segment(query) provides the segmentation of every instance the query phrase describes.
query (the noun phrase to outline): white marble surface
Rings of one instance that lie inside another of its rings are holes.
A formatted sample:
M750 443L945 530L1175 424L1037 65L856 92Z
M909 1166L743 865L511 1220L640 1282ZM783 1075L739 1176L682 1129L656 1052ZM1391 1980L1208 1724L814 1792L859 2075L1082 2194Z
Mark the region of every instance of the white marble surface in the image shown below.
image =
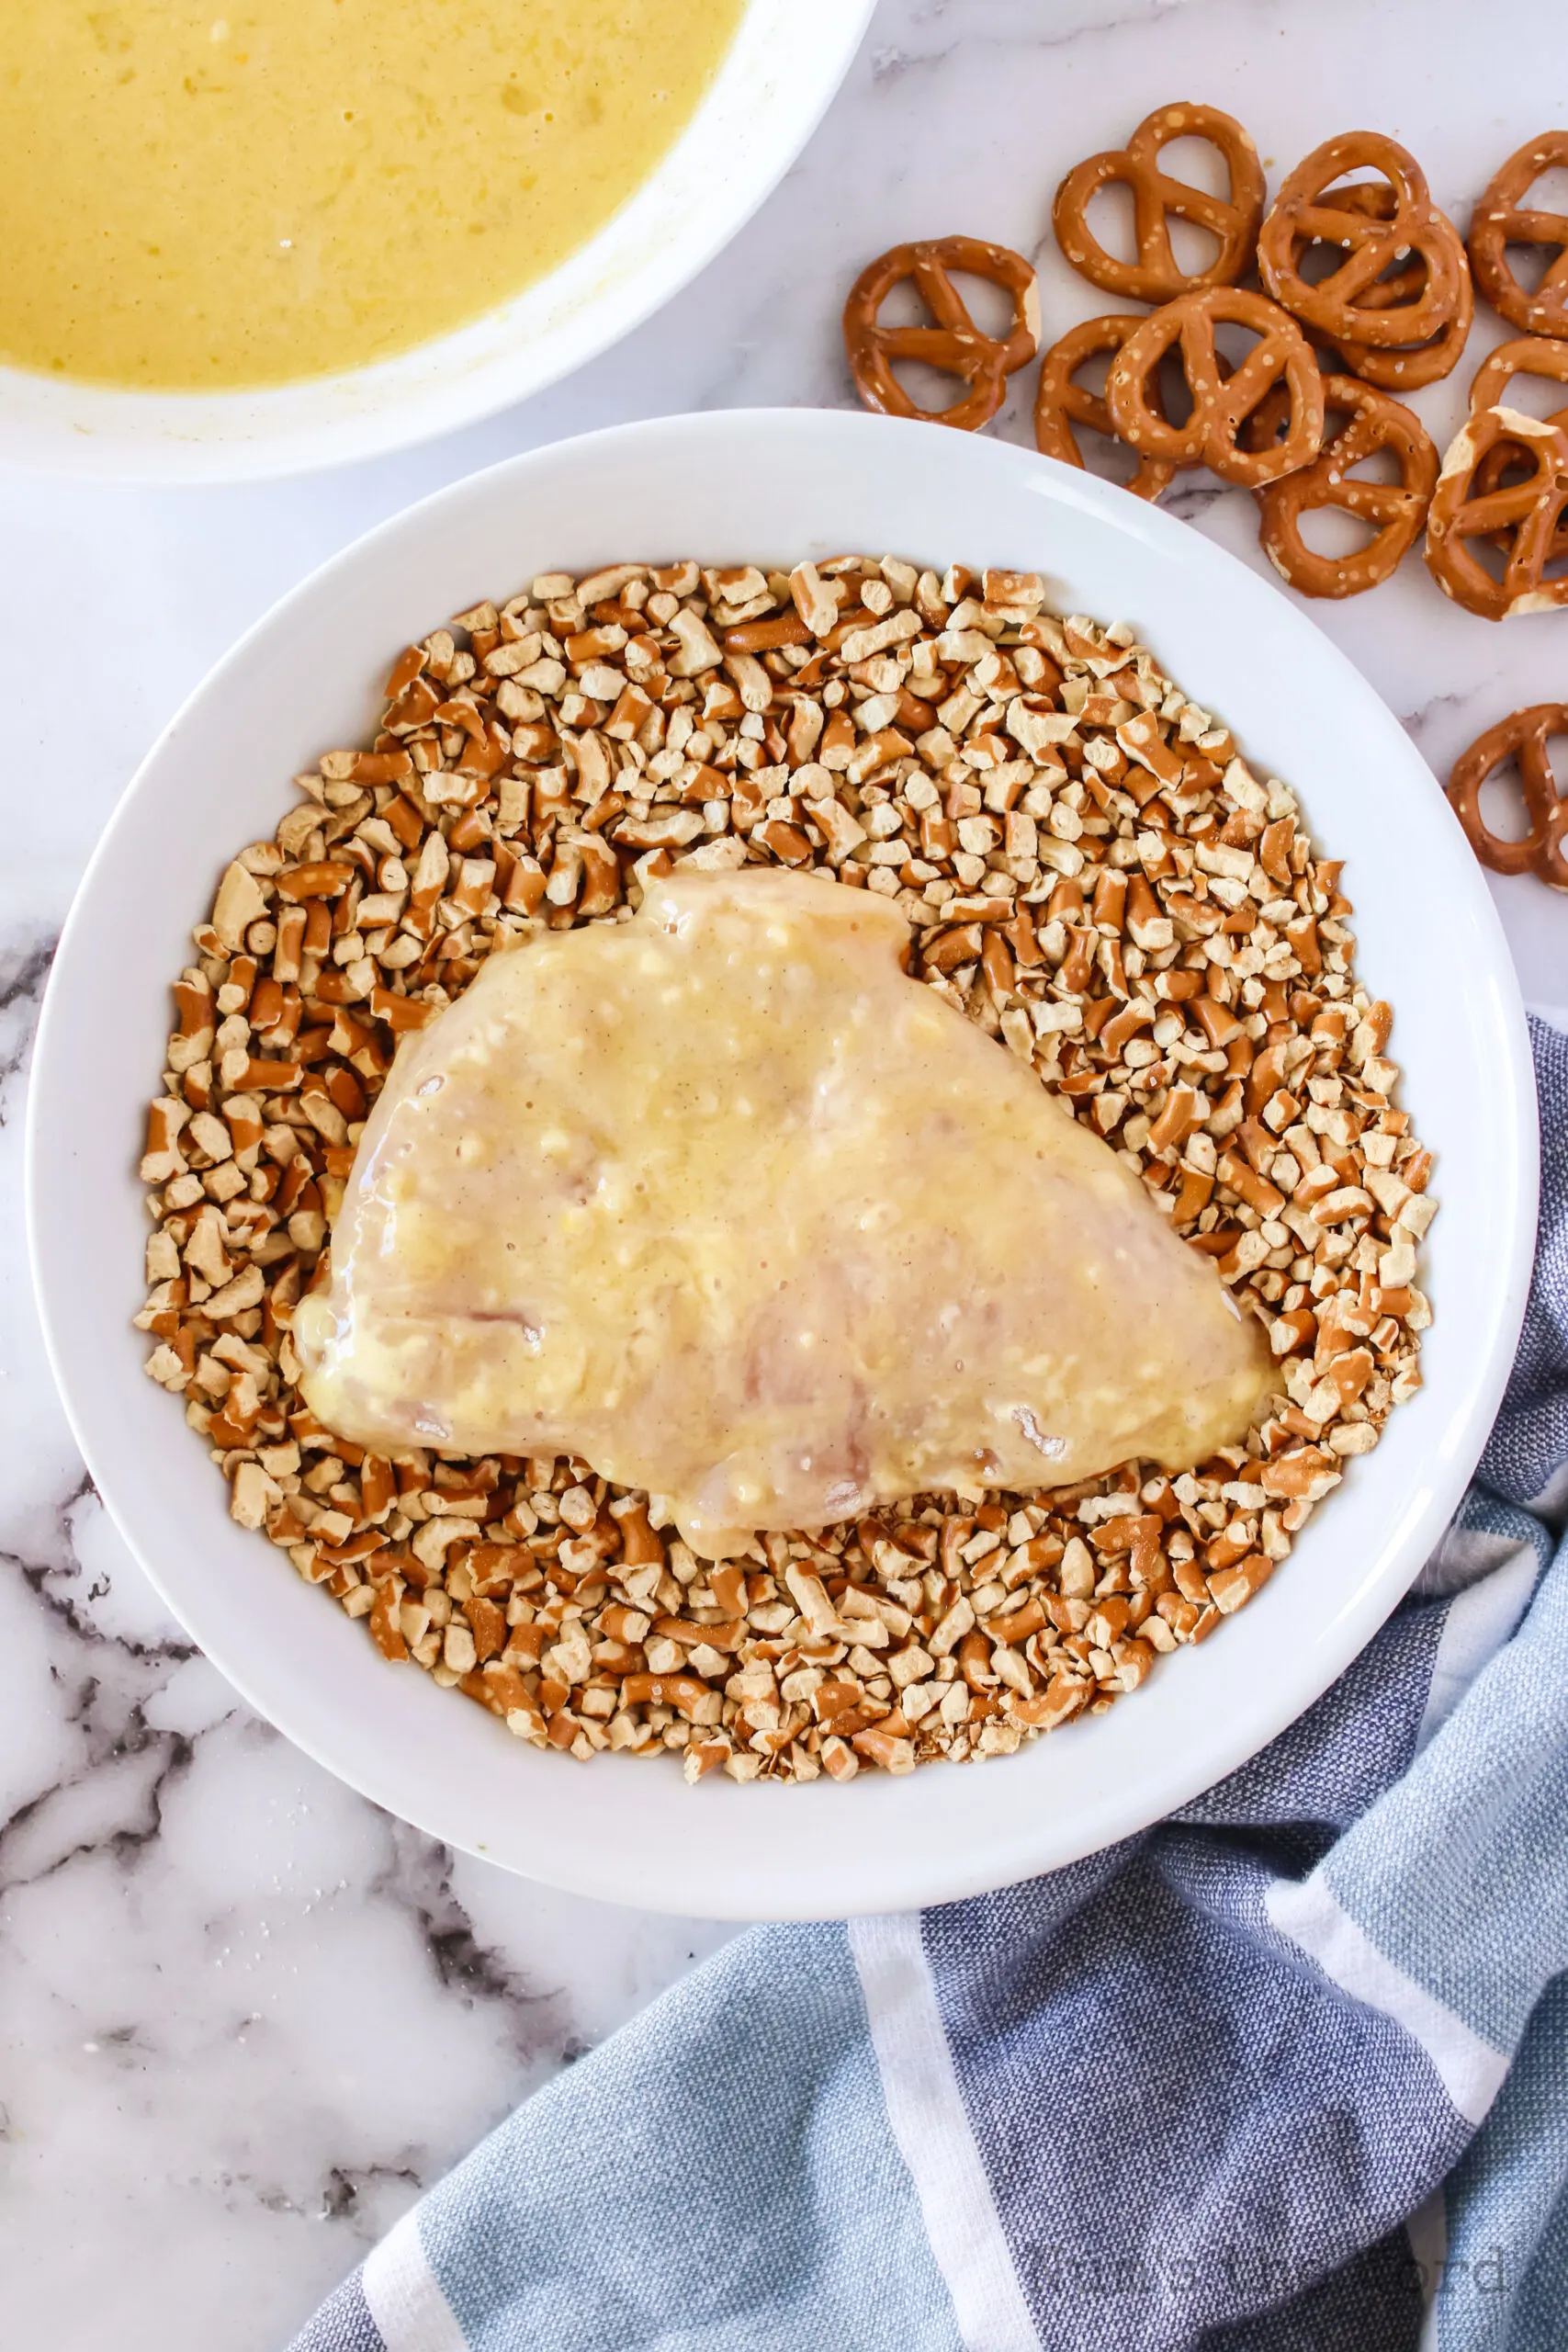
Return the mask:
M831 404L847 400L836 310L863 260L903 237L960 229L1041 253L1048 332L1108 305L1056 262L1047 234L1051 191L1072 160L1121 140L1150 106L1189 96L1224 104L1248 121L1277 178L1311 143L1353 125L1390 130L1424 158L1439 200L1460 215L1502 155L1568 110L1560 0L1513 0L1506 42L1480 40L1472 0L884 0L855 71L809 150L761 217L678 302L588 371L491 424L398 459L290 486L158 495L0 481L0 678L8 854L0 862L0 2342L17 2352L269 2352L411 2198L519 2097L649 1997L725 1932L560 1898L446 1853L349 1795L252 1717L166 1618L87 1488L50 1384L28 1298L19 1221L22 1104L29 1038L52 942L95 836L153 732L232 637L305 571L396 507L476 466L560 435L640 414L737 403ZM1568 614L1492 628L1447 606L1416 561L1376 595L1314 614L1391 702L1439 773L1480 729L1518 704L1568 693ZM1526 879L1498 894L1531 1001L1568 1005L1568 906ZM1199 486L1178 492L1176 509L1265 573L1247 496ZM1458 418L1461 390L1438 385L1416 399L1441 440ZM1025 438L1024 393L995 429ZM1472 356L1500 334L1483 312Z

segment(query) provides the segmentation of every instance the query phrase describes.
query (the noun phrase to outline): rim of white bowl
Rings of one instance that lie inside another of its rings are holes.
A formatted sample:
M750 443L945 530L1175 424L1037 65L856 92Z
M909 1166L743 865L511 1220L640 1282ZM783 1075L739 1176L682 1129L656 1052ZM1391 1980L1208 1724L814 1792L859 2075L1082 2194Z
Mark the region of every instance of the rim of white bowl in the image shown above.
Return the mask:
M340 374L209 394L124 389L0 366L0 466L128 485L219 484L286 477L375 458L474 424L547 388L611 348L681 292L745 226L796 160L838 92L859 49L876 0L749 0L731 43L694 114L661 161L585 243L544 277L470 322L383 361Z
M555 1838L540 1789L523 1830L481 1838L384 1755L374 1765L301 1673L253 1672L214 1589L172 1591L148 1534L120 1505L112 1433L84 1408L70 1341L69 1236L48 1210L51 1150L74 1134L81 1096L54 1041L68 990L90 985L93 923L141 787L195 715L242 680L254 650L298 608L329 603L342 585L446 508L483 511L497 491L630 446L653 468L726 439L753 466L764 448L787 475L891 435L905 478L923 439L932 462L952 461L959 438L944 429L840 411L716 411L614 427L529 452L447 486L377 526L288 593L218 663L164 729L128 786L88 865L62 935L39 1023L26 1137L26 1210L30 1261L50 1363L98 1495L147 1576L192 1636L255 1711L360 1793L446 1843L576 1894L653 1909L724 1918L840 1917L955 1900L1062 1866L1139 1831L1215 1784L1289 1726L1350 1664L1402 1598L1452 1515L1483 1447L1508 1377L1529 1288L1539 1180L1539 1136L1527 1024L1506 935L1467 843L1404 730L1347 657L1278 591L1222 548L1111 485L1014 446L964 436L961 464L1010 472L1020 493L1032 488L1176 557L1200 598L1204 582L1255 603L1258 629L1279 628L1334 679L1335 718L1372 741L1382 763L1431 786L1428 844L1445 885L1444 938L1466 969L1465 1001L1488 1046L1476 1066L1490 1091L1488 1231L1463 1239L1487 1264L1490 1287L1483 1330L1461 1365L1445 1364L1446 1414L1411 1469L1412 1430L1432 1385L1399 1414L1370 1464L1391 1461L1396 1433L1406 1469L1396 1527L1314 1633L1310 1667L1292 1662L1285 1701L1268 1678L1236 1690L1235 1675L1279 1604L1286 1580L1277 1578L1214 1643L1171 1662L1188 1674L1179 1715L1190 1746L1128 1786L1100 1774L1084 1787L1070 1822L1030 1816L990 1843L953 1839L919 1864L884 1865L874 1837L879 1811L942 1776L931 1766L904 1781L868 1774L847 1785L739 1787L719 1776L675 1792L701 1842L716 1804L800 1806L819 1826L824 1803L855 1805L861 1833L820 1876L773 1885L765 1849L720 1882L701 1856L672 1872L669 1855ZM1122 1707L987 1767L977 1786L1064 1744L1115 1737ZM337 1631L363 1643L361 1629L326 1611L322 1651ZM580 1771L570 1760L523 1750L527 1761ZM448 1695L426 1686L422 1698L445 1708Z

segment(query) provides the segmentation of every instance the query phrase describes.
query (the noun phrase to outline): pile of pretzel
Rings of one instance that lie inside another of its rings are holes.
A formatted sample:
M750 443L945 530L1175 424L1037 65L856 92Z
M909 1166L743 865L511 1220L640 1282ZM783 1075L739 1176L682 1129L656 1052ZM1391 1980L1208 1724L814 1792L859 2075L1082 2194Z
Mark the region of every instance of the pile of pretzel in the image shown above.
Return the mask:
M1145 314L1120 310L1071 329L1043 356L1034 424L1041 451L1082 467L1076 432L1086 427L1123 440L1138 459L1132 492L1153 500L1180 468L1201 465L1258 496L1261 543L1285 581L1310 596L1352 596L1388 578L1425 529L1427 564L1441 589L1464 608L1495 620L1568 603L1568 577L1547 575L1568 553L1568 410L1542 422L1506 404L1510 379L1524 373L1568 381L1568 216L1522 208L1534 180L1568 159L1568 131L1531 140L1499 168L1473 210L1468 245L1433 201L1419 164L1394 140L1357 131L1325 141L1290 175L1266 213L1263 164L1245 127L1221 109L1187 102L1156 109L1124 147L1081 162L1057 189L1052 219L1066 260L1105 293L1159 306ZM1036 356L1041 332L1034 269L1024 256L980 240L957 236L896 247L863 271L844 307L844 334L857 389L871 408L976 430L998 412L1009 376ZM1472 386L1471 414L1442 461L1418 418L1393 394L1450 375L1463 352L1474 309L1472 275L1495 310L1523 333L1487 359ZM1229 172L1225 199L1164 174L1158 157L1169 141L1197 136L1217 148ZM1087 224L1089 199L1113 183L1132 192L1137 259L1106 253ZM1362 519L1372 535L1354 555L1320 555L1301 536L1302 514L1329 505ZM892 371L894 361L924 361L962 379L964 395L945 412L921 411ZM950 273L989 278L1010 295L1014 315L1005 336L977 329ZM1219 247L1209 266L1184 272L1171 246L1172 216L1210 231ZM911 279L933 323L883 325L882 303L899 282ZM1510 246L1557 248L1540 284L1529 291L1509 268ZM1173 422L1161 382L1172 361L1183 375L1190 413ZM1356 479L1352 469L1381 450L1398 465L1397 484ZM1257 341L1235 361L1218 347L1219 328L1247 330ZM1111 356L1103 398L1077 380L1086 363Z

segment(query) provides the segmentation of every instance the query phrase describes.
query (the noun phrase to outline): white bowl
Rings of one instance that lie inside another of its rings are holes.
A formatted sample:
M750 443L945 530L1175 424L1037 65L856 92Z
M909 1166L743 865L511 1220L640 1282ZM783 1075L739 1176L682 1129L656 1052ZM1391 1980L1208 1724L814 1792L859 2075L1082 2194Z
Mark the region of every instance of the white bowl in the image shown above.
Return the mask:
M614 344L681 289L718 253L775 187L815 128L852 62L875 0L751 0L706 96L664 160L591 241L537 283L470 324L375 366L277 387L209 394L117 390L0 367L0 463L103 481L171 483L228 481L279 476L369 458L472 423L553 383Z
M32 1093L28 1170L32 1257L52 1363L92 1478L134 1553L196 1640L260 1712L362 1792L448 1842L551 1883L644 1906L724 1917L850 1915L952 1898L1061 1864L1137 1830L1231 1770L1290 1723L1347 1666L1404 1593L1460 1497L1499 1403L1523 1310L1534 1228L1538 1142L1523 1014L1502 933L1474 860L1422 760L1352 665L1272 588L1187 527L1105 483L1012 447L948 430L846 413L761 411L682 417L605 432L525 456L444 491L340 555L260 622L199 688L141 766L97 851L66 926L43 1012ZM1003 1760L798 1788L683 1781L673 1765L603 1758L588 1766L514 1742L480 1709L380 1658L363 1632L226 1513L226 1489L172 1399L144 1377L135 1313L146 1220L134 1167L170 1016L168 990L224 861L290 805L289 775L371 727L390 656L451 612L558 567L581 571L618 558L787 560L849 548L1043 571L1063 608L1133 620L1186 690L1224 717L1257 763L1299 786L1316 837L1346 859L1366 979L1397 1008L1392 1049L1406 1071L1404 1097L1438 1160L1427 1276L1437 1317L1424 1351L1426 1386L1349 1475L1264 1592L1201 1648L1168 1658L1138 1693Z

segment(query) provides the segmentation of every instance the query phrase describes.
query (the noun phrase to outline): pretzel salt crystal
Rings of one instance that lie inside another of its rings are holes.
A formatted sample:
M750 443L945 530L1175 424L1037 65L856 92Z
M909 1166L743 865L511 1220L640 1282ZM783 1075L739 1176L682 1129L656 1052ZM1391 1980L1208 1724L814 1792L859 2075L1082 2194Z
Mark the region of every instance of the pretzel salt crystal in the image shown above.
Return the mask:
M1325 141L1287 178L1258 234L1258 268L1268 291L1299 319L1337 342L1342 337L1377 349L1420 344L1448 323L1459 307L1463 250L1450 224L1434 204L1420 165L1398 142L1372 132L1353 132ZM1342 173L1371 167L1383 175L1394 196L1388 219L1324 200ZM1404 262L1413 254L1426 263L1426 284L1413 300L1390 310L1369 293L1391 264ZM1298 256L1314 243L1342 247L1347 258L1325 277L1314 284L1303 277Z
M1425 560L1440 588L1466 609L1495 621L1568 605L1568 577L1543 581L1568 503L1568 432L1551 423L1495 406L1471 414L1446 453L1428 514ZM1517 484L1483 490L1477 480L1489 453L1502 444L1513 444L1533 466L1528 480ZM1506 534L1505 568L1500 579L1488 571L1467 546L1471 539L1490 539L1499 532Z
M1491 305L1511 324L1549 336L1568 332L1568 215L1521 208L1520 201L1535 180L1549 170L1568 164L1568 130L1557 130L1527 142L1501 165L1477 202L1472 220L1468 247L1475 276ZM1506 250L1509 244L1555 246L1560 250L1533 292L1523 287L1507 264Z
M1508 876L1533 871L1552 888L1568 891L1568 861L1563 842L1568 830L1568 799L1561 794L1548 757L1547 745L1552 736L1568 735L1568 704L1540 704L1513 713L1479 737L1454 764L1446 794L1479 860L1492 870ZM1485 783L1510 756L1517 761L1530 831L1524 838L1509 839L1494 833L1482 814L1479 797Z
M1190 291L1235 283L1250 264L1265 194L1265 177L1256 146L1243 125L1224 111L1191 101L1159 107L1138 125L1123 150L1104 152L1080 162L1060 185L1053 205L1053 224L1063 256L1091 283L1118 298L1159 302ZM1201 139L1218 149L1227 166L1230 193L1224 200L1160 171L1157 158L1165 144L1186 136ZM1137 261L1130 263L1106 253L1088 226L1088 205L1100 189L1113 183L1127 186L1133 196ZM1167 215L1188 220L1211 232L1220 250L1205 269L1183 272L1172 250Z
M1088 321L1069 330L1047 353L1043 363L1034 416L1036 444L1041 452L1083 469L1085 462L1073 428L1083 425L1110 438L1116 435L1105 399L1074 381L1076 370L1094 356L1119 352L1130 335L1143 324L1142 314L1111 314ZM1176 466L1139 454L1136 469L1124 487L1142 499L1154 500L1170 483Z
M1337 432L1326 433L1316 460L1258 492L1261 512L1259 541L1280 575L1306 596L1339 599L1362 593L1390 577L1420 534L1439 470L1437 449L1414 413L1379 390L1337 374L1324 379L1325 407L1331 413L1345 412L1348 420ZM1308 547L1299 532L1302 513L1333 506L1374 526L1374 537L1351 554L1331 558ZM1351 469L1382 450L1393 454L1400 469L1398 485L1353 478ZM1269 419L1266 408L1258 420L1266 428Z
M953 236L896 246L863 270L844 305L843 334L853 379L864 404L879 413L976 430L1002 405L1007 376L1032 357L1038 346L1041 314L1034 268L1024 257L1007 248L970 237ZM953 271L984 277L1006 288L1013 299L1013 320L1007 337L998 339L976 328L949 274ZM894 376L890 363L896 359L917 360L958 377L969 387L965 397L944 411L922 411ZM881 305L897 284L911 278L935 322L932 326L883 326L877 322Z
M1219 478L1258 489L1311 460L1321 447L1324 419L1323 388L1315 357L1295 322L1276 305L1243 288L1217 288L1180 297L1142 322L1113 361L1107 380L1107 405L1117 432L1142 454L1173 465L1205 463ZM1157 370L1166 355L1178 344L1192 401L1191 414L1179 427L1168 422L1157 394ZM1283 438L1249 450L1241 439L1243 426L1282 379L1290 399ZM1230 369L1216 351L1215 328L1220 323L1240 323L1260 338L1239 364Z

